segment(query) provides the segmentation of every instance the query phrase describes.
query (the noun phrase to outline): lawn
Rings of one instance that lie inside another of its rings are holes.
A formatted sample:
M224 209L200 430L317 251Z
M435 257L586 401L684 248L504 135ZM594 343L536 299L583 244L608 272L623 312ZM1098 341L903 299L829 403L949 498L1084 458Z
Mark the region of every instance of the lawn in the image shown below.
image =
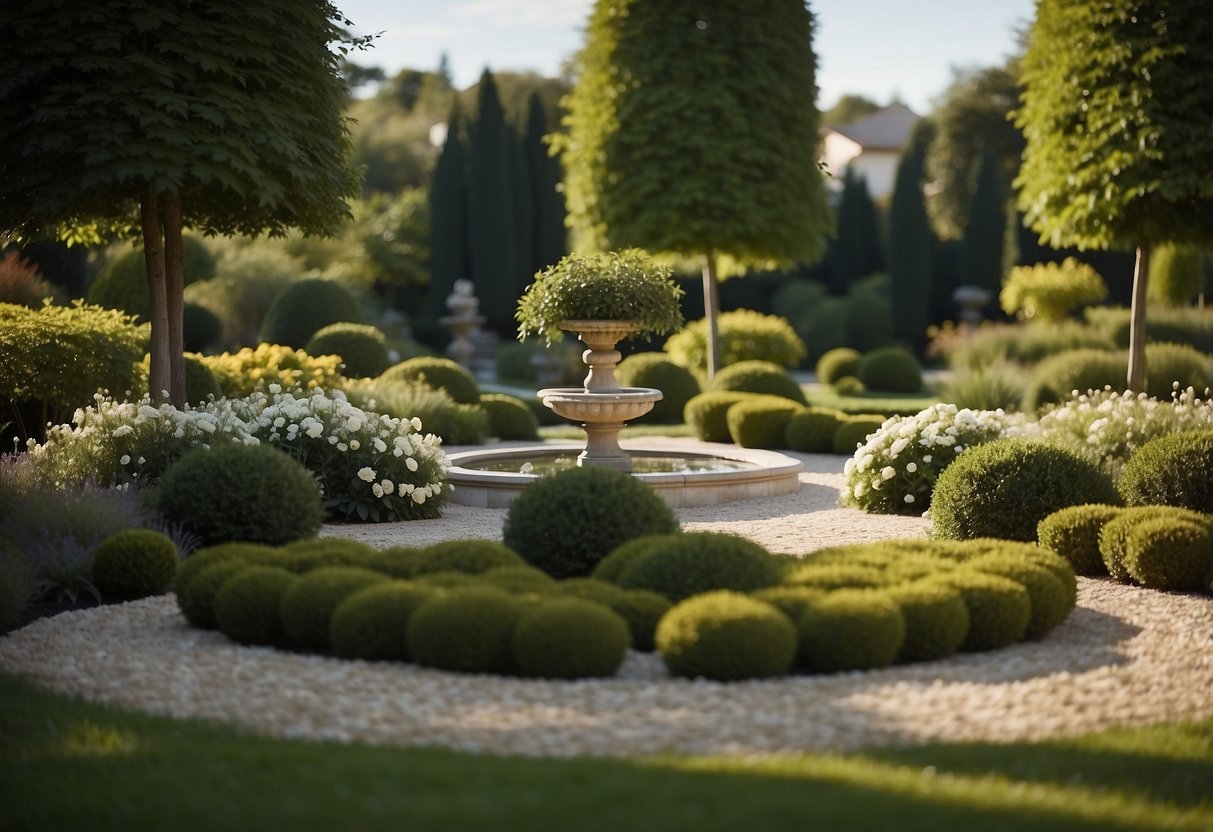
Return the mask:
M124 712L41 692L23 679L0 674L0 828L7 830L203 830L256 828L394 830L551 830L920 829L1127 829L1213 829L1213 720L1103 732L1071 740L1009 744L943 744L763 760L701 757L548 760L266 738L207 723Z

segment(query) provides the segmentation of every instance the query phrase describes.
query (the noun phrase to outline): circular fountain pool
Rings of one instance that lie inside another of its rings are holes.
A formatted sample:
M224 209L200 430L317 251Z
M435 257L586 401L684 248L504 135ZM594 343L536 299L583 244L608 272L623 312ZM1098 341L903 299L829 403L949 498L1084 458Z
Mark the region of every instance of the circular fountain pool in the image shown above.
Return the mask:
M621 441L621 447L632 459L634 475L675 508L708 505L791 493L799 487L800 461L779 453L684 439L664 439L651 437ZM575 466L577 457L584 447L580 443L554 443L457 451L449 454L453 502L486 507L504 507L540 475Z

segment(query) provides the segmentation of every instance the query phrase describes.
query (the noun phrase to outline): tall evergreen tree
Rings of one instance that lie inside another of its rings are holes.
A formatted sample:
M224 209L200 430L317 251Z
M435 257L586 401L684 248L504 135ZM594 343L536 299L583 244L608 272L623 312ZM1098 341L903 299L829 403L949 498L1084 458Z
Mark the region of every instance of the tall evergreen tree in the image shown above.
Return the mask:
M861 210L857 179L854 171L849 165L844 172L843 184L835 211L836 231L827 253L831 294L845 295L851 283L863 276L864 253L862 249Z
M878 212L869 190L866 178L860 174L856 176L857 217L860 247L862 253L861 266L861 276L867 276L883 270L885 263L883 243L884 236L881 231L881 225Z
M1003 254L1007 232L1005 198L1001 185L997 159L988 147L981 152L976 175L976 188L971 199L963 236L962 257L962 271L964 283L984 288L996 298L1001 288L1004 261Z
M480 79L476 117L470 128L468 213L471 277L481 303L480 307L490 326L503 332L514 326L516 257L515 250L514 197L510 190L510 148L507 125L492 73L486 69Z
M529 169L530 160L524 145L524 136L508 125L504 137L507 145L508 175L508 185L514 211L510 220L514 235L512 266L506 280L507 286L503 295L510 299L511 322L514 305L535 273L530 268L532 243L529 235L533 224L534 209L531 177Z
M559 261L568 251L565 223L567 213L561 188L562 173L559 160L550 153L545 138L548 132L546 113L541 98L535 91L528 97L525 126L524 149L527 156L532 202L528 273L531 275Z
M820 143L812 37L813 17L802 0L597 0L589 22L585 46L578 56L579 80L567 100L569 133L561 140L569 211L579 247L607 249L636 246L657 254L702 257L705 304L709 326L709 374L716 368L717 272L812 262L821 257L831 223L824 184L816 164Z
M911 148L904 153L898 167L889 218L888 265L894 335L917 350L921 350L925 340L931 303L932 261L933 238L923 198L923 156L921 148Z
M463 119L457 98L447 121L446 138L436 164L430 188L431 234L431 252L430 311L436 319L448 313L445 302L457 280L472 278L468 244L468 174Z
M1207 0L1040 0L1021 67L1024 90L1015 123L1025 131L1026 147L1018 180L1019 204L1033 228L1052 245L1102 249L1137 247L1130 330L1129 389L1141 391L1144 377L1145 312L1151 247L1163 243L1206 243L1213 228L1213 49L1213 18Z

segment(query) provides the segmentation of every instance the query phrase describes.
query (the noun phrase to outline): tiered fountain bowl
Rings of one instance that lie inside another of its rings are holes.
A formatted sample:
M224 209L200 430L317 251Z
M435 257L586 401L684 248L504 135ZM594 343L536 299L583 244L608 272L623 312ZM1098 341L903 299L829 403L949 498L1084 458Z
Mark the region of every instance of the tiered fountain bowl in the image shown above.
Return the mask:
M587 347L582 356L589 369L582 388L547 388L537 391L542 402L559 416L580 423L588 436L584 446L556 443L508 448L483 449L450 453L452 498L455 503L488 507L504 507L538 476L573 464L572 454L581 447L574 464L602 466L628 472L643 468L635 474L673 507L698 506L789 493L798 489L801 462L778 453L684 440L636 439L620 445L619 434L626 422L646 415L664 394L655 388L619 387L614 370L622 355L614 346L634 328L629 321L566 321L561 328L576 333Z

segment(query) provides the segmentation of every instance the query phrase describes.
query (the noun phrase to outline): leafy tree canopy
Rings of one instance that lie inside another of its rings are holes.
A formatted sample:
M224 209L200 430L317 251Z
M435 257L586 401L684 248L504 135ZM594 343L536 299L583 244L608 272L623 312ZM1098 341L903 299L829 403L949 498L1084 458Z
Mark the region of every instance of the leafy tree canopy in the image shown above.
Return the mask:
M826 125L845 125L856 121L881 109L881 105L872 99L859 94L843 94L830 109L823 112L821 118L822 123Z

